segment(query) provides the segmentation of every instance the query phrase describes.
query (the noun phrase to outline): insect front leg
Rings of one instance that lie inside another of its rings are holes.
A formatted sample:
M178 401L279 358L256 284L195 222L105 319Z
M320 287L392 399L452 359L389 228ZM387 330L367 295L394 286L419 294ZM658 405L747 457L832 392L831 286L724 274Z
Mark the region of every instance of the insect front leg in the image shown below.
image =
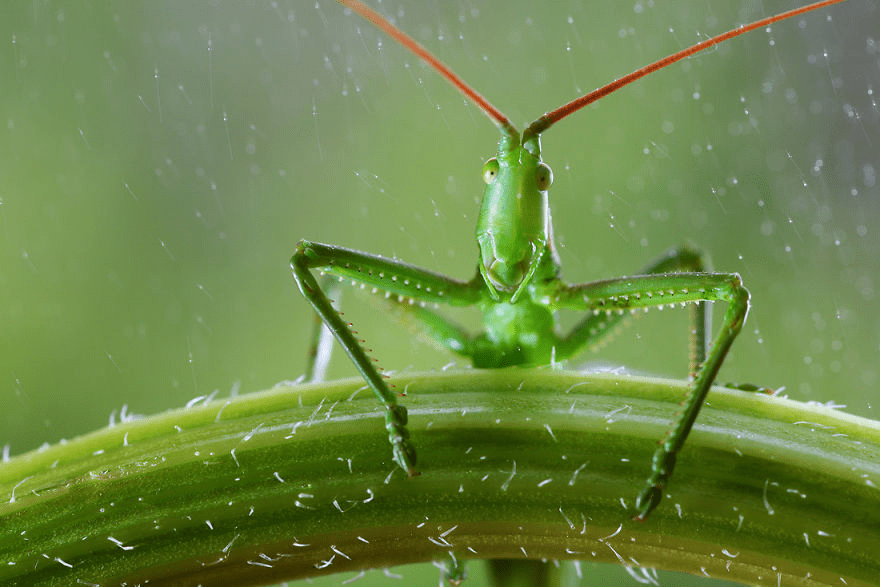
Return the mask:
M462 305L476 302L479 298L479 290L475 284L457 281L396 261L336 246L300 241L290 262L291 270L300 290L343 348L385 408L386 428L393 452L394 461L411 477L419 475L415 468L417 459L415 449L409 439L406 408L397 403L397 399L347 324L333 307L312 273L313 268L383 291L389 295L435 303L441 302Z
M749 309L749 295L738 274L706 273L677 273L628 277L566 287L556 295L559 307L588 309L600 314L619 315L655 307L682 305L701 302L724 302L728 304L721 328L692 378L690 389L683 403L684 407L653 455L651 471L645 486L636 499L634 519L643 520L657 507L674 468L677 453L681 450L710 388L735 338L741 330Z
M557 359L564 360L576 355L590 345L597 342L625 317L626 313L598 311L596 307L592 309L593 313L572 329L570 333L559 341L556 351ZM704 272L708 270L709 262L701 251L688 247L672 248L655 260L644 269L642 274L664 274L682 272ZM689 373L693 378L705 359L709 341L709 332L711 328L711 304L707 302L690 303L691 313L690 362Z

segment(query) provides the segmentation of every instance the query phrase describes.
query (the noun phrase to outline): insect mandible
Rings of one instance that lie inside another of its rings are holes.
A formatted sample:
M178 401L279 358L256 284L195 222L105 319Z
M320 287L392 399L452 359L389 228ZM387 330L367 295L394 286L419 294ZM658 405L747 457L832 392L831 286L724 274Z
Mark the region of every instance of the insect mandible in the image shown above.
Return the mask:
M749 311L749 294L736 273L711 273L700 253L685 247L669 251L636 275L573 285L560 280L560 263L554 247L548 195L554 176L540 156L540 135L553 124L589 104L650 73L740 34L844 0L825 0L757 21L701 42L633 72L539 117L520 134L507 117L410 37L360 0L337 0L371 22L432 67L493 120L501 133L496 156L486 162L481 173L486 184L477 224L478 270L470 281L460 281L395 260L332 245L301 240L289 264L299 288L354 363L385 408L385 424L394 460L410 477L418 476L416 449L407 429L407 413L350 328L332 305L312 273L313 269L358 283L391 296L422 325L430 337L455 354L469 358L476 368L497 368L516 365L545 365L569 359L603 336L628 313L666 306L690 305L692 309L692 345L690 363L690 388L680 413L654 453L649 476L634 502L632 518L643 521L658 506L681 450L709 390ZM482 312L484 332L471 334L431 309L427 305L478 306ZM556 311L562 308L583 311L588 315L566 334L557 332ZM718 334L710 341L711 322L707 304L722 301L728 305Z

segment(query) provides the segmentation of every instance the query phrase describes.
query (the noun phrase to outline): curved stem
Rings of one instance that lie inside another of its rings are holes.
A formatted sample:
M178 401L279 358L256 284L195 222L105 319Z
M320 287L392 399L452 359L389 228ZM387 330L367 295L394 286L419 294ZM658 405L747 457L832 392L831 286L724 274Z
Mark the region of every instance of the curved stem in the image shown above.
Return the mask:
M397 377L398 389L406 389L412 437L422 456L422 477L408 480L392 461L383 430L384 410L359 380L317 385L287 386L129 422L0 463L0 584L155 583L256 585L328 573L447 558L450 551L460 558L583 559L688 571L753 584L875 584L880 572L880 424L833 410L757 394L714 388L680 457L665 500L645 523L630 521L632 502L650 465L651 453L672 419L686 382L541 370L509 369Z

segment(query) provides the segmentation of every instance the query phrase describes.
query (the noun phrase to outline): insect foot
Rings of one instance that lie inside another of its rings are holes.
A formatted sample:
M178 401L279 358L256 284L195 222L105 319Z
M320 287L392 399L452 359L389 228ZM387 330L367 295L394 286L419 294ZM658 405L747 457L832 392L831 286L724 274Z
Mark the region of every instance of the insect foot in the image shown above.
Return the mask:
M635 504L636 514L631 517L636 521L645 521L649 515L659 504L662 498L662 494L667 482L673 471L676 461L676 454L661 446L655 451L652 461L652 472L647 481L647 485L638 496Z
M415 468L417 458L416 451L409 439L409 432L406 428L408 417L406 407L399 405L395 405L390 407L386 413L386 422L385 427L389 434L389 440L392 446L394 460L411 478L421 475Z
M442 577L449 586L454 587L458 587L464 582L467 576L466 567L463 561L460 561L453 556L451 563L447 565Z
M646 520L648 516L659 504L662 498L662 486L651 485L647 487L641 492L637 498L635 507L638 512L631 517L632 520L641 522Z

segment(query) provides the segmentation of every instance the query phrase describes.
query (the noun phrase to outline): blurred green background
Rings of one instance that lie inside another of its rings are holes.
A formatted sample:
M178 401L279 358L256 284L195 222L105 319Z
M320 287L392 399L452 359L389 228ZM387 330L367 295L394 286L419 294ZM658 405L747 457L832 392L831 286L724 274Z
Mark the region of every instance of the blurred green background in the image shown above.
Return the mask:
M0 113L6 124L0 151L0 438L12 455L96 429L122 413L151 414L182 405L195 396L257 391L302 374L313 313L296 289L286 265L298 239L305 238L385 254L466 280L475 271L474 225L482 188L481 165L494 151L498 132L484 116L421 63L332 1L167 2L13 0L0 7ZM754 297L751 317L719 378L783 388L792 398L844 405L851 413L878 418L880 321L876 306L880 275L880 107L880 12L875 2L853 1L742 37L654 75L575 115L544 134L544 157L556 174L551 200L565 279L576 282L635 273L668 246L692 240L710 253L717 270L740 272ZM551 2L417 1L385 0L382 9L521 126L561 103L684 46L744 22L803 4L794 1L620 2L616 0ZM636 321L598 354L589 353L571 366L600 362L679 378L687 374L686 314L657 311ZM380 305L346 291L343 306L384 367L398 371L440 369L454 360L388 320ZM584 584L638 584L622 568L585 566ZM436 584L436 571L404 568L408 584ZM660 585L710 584L707 580L660 573ZM339 355L330 366L333 378L356 373ZM357 584L402 584L374 571ZM334 577L313 584L336 585L351 577Z

